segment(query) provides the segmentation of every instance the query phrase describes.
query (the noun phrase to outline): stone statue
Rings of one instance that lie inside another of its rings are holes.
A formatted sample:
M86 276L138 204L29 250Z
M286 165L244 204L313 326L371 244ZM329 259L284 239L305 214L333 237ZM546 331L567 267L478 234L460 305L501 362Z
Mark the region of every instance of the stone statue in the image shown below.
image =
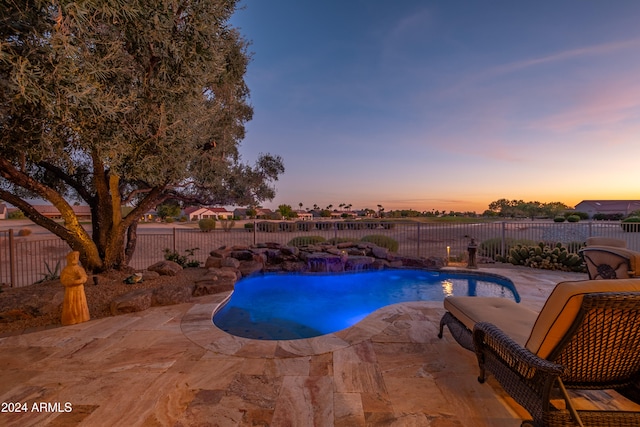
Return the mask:
M63 269L60 276L60 281L65 287L65 292L62 313L62 325L70 325L80 323L90 320L90 316L87 303L84 289L84 285L87 280L87 275L83 267L79 265L79 251L72 251L67 256L67 264Z

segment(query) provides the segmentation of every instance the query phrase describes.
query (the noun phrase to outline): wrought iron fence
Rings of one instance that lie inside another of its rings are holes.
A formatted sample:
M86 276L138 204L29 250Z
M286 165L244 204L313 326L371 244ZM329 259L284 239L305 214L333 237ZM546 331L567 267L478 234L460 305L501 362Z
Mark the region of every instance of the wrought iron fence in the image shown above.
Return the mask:
M130 265L137 269L143 269L164 258L166 250L181 255L194 254L190 259L204 262L212 250L224 247L255 245L259 243L302 244L321 240L338 241L358 241L368 236L384 236L398 243L397 253L406 256L428 257L435 256L464 261L470 241L474 239L478 246L478 256L493 258L506 255L510 247L518 243L533 244L543 241L550 244L561 243L571 252L577 252L588 237L597 236L617 238L625 240L629 249L640 251L640 232L625 232L618 221L584 221L576 223L557 223L550 221L524 221L457 223L430 223L390 221L351 221L285 222L259 221L247 224L246 228L218 229L207 232L187 227L176 227L163 232L145 230L145 226L139 227L136 250ZM65 242L57 238L35 240L15 236L12 230L0 231L0 282L14 286L30 285L55 272L57 266L61 266L69 249Z

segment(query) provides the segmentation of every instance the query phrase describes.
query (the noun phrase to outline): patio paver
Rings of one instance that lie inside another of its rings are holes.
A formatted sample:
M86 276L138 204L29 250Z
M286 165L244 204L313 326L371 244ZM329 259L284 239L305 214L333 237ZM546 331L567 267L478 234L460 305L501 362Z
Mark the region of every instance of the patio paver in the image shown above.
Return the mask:
M444 311L441 302L417 302L398 304L380 309L352 328L322 337L291 341L257 341L231 336L215 328L210 321L212 311L227 295L196 298L192 303L150 309L142 312L95 320L80 324L0 338L0 400L7 411L10 403L27 403L26 412L0 412L0 425L101 426L366 426L519 426L523 410L508 398L494 381L478 384L475 356L457 345L446 330L443 340L437 338L438 323ZM584 279L587 275L514 268L486 269L514 280L524 305L540 309L551 289L559 281ZM580 399L585 406L611 405L621 408L638 408L617 395L599 392Z

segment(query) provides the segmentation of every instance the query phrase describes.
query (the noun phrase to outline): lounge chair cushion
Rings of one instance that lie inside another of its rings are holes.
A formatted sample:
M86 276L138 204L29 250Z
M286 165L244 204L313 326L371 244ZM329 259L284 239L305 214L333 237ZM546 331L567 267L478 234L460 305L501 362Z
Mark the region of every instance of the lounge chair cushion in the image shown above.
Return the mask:
M591 252L597 254L597 260L594 256L594 261L598 264L606 264L616 268L616 277L640 276L640 252L635 251L620 247L606 246L589 246L581 250L583 254L587 254ZM621 264L621 258L629 261L629 267L625 264Z
M604 237L588 237L586 243L587 247L594 246L606 246L611 247L626 248L626 241L621 239L612 238Z
M551 352L565 335L576 316L582 303L583 295L587 293L604 292L640 292L640 279L626 279L591 280L562 282L556 285L537 318L530 335L526 342L525 347L542 358L547 358Z
M490 322L497 326L522 346L526 343L538 315L535 311L529 309L509 299L496 297L486 297L452 296L444 299L444 308L469 329L473 330L474 325L479 322Z

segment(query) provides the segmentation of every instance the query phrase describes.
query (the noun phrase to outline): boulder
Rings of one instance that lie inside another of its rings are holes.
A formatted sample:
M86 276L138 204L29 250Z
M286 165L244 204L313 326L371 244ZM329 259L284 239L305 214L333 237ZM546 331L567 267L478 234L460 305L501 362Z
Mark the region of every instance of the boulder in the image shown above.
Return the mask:
M262 263L256 261L250 260L252 261L241 261L238 269L243 277L248 276L252 274L258 273L262 271L264 267Z
M174 276L183 269L180 265L172 261L165 260L156 263L146 269L150 271L155 271L161 275L165 275Z
M222 262L223 258L221 257L213 256L213 255L208 257L205 263L204 267L207 268L218 268L222 267Z
M154 306L162 306L182 303L190 301L195 285L181 286L168 284L155 289L152 296L151 305Z
M142 311L151 307L153 294L153 289L141 289L124 294L117 297L111 302L110 308L112 315Z
M223 258L221 262L221 267L230 267L236 269L238 269L240 265L240 261L238 259L227 257L228 258Z

